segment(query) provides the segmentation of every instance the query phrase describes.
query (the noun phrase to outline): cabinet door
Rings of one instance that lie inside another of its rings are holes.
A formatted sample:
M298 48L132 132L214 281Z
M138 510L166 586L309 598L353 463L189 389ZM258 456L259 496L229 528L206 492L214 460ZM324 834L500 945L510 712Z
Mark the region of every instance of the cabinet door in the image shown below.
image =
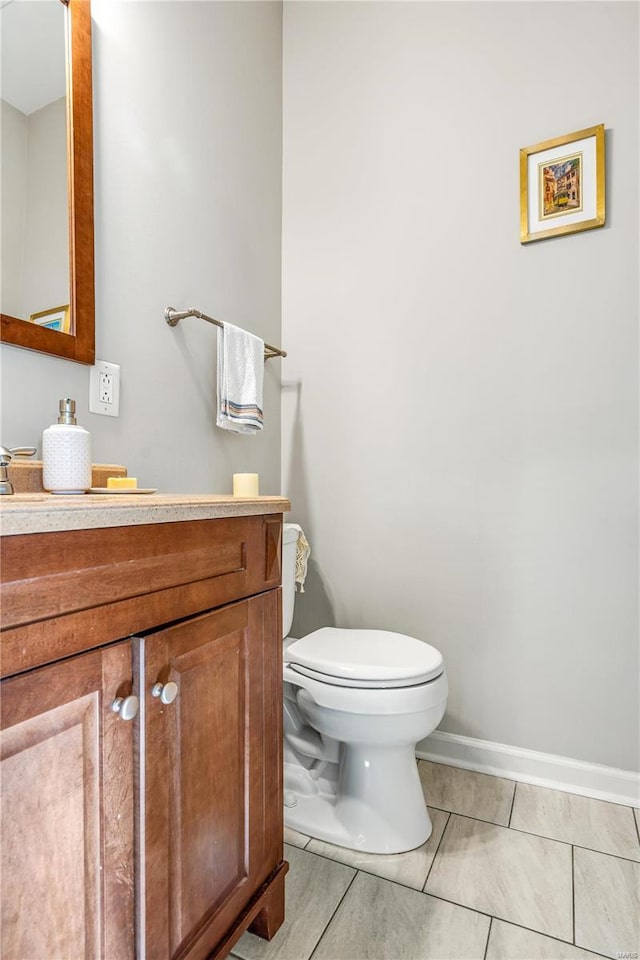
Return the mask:
M187 621L144 638L145 710L145 783L141 793L145 801L144 872L145 900L142 940L137 949L148 960L161 960L187 955L191 958L208 957L256 892L282 860L281 725L281 636L279 590L275 590ZM177 684L177 696L169 704L151 693L155 684Z
M131 643L127 641L2 681L0 750L2 785L1 798L2 960L24 960L28 958L100 958L125 960L134 956L132 723L123 721L111 708L114 697L131 695L132 674Z

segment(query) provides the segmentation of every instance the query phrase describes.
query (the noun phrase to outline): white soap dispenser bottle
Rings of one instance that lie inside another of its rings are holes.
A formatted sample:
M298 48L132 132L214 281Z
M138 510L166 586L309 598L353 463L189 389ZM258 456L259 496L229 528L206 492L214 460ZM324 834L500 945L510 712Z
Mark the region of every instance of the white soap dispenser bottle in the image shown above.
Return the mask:
M43 487L53 494L84 494L91 486L92 475L90 433L77 424L75 413L76 405L74 399L64 398L59 400L59 414L57 423L52 425L43 432L42 443L43 471Z

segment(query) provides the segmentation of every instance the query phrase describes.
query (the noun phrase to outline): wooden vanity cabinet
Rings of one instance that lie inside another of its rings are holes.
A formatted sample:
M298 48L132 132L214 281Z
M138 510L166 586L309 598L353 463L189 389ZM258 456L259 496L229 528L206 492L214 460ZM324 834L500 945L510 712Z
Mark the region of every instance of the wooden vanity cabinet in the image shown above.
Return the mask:
M276 802L281 790L281 745L272 734L280 727L282 670L278 591L269 592L180 623L143 638L139 650L145 681L144 799L143 809L146 825L145 874L145 915L139 922L144 934L139 953L147 957L208 957L208 947L218 944L282 858L282 806ZM159 686L176 698L164 705Z
M106 960L203 960L224 957L246 928L269 939L283 922L285 863L282 858L281 661L280 553L282 516L275 515L3 537L2 592L2 960L42 957L100 957ZM138 696L139 714L129 721L113 710L114 699ZM69 585L67 594L52 588Z
M130 641L76 656L70 661L45 666L1 682L1 800L2 822L1 857L2 943L0 954L4 960L34 960L38 958L131 957L134 933L133 860L133 828L134 794L132 723L123 722L110 707L116 695L131 694L132 669Z

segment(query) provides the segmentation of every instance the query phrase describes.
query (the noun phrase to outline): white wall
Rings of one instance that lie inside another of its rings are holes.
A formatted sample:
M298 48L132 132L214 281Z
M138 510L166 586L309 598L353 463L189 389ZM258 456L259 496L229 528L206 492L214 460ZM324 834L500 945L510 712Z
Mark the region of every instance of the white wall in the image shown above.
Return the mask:
M66 97L62 97L27 116L27 170L25 211L22 310L14 316L27 319L33 314L69 303L69 243L67 173L67 138Z
M215 328L192 318L172 330L163 319L164 308L194 306L257 333L271 343L280 343L281 135L281 4L268 2L150 2L93 0L95 183L96 312L97 357L121 364L121 416L117 420L88 413L89 367L2 345L2 443L13 445L39 442L42 430L55 418L60 396L76 398L80 422L92 432L94 461L124 463L143 486L155 486L165 491L230 492L233 471L258 471L263 493L280 493L280 418L279 361L268 361L265 376L265 431L257 438L227 435L215 426Z
M4 99L0 99L1 144L2 152L0 167L1 211L0 302L0 312L16 317L21 317L22 300L23 262L27 163L27 116Z
M2 122L2 220L1 299L2 313L28 320L32 314L69 303L69 235L67 197L67 141L66 96L26 115L6 101L1 100Z
M283 340L289 350L283 397L283 485L313 546L307 592L298 597L294 636L326 623L400 630L436 644L444 653L452 691L442 730L627 769L638 769L637 465L638 171L638 4L626 3L285 3L284 58ZM607 226L601 230L520 246L518 148L603 122L607 129ZM557 31L564 17L571 25L570 40Z

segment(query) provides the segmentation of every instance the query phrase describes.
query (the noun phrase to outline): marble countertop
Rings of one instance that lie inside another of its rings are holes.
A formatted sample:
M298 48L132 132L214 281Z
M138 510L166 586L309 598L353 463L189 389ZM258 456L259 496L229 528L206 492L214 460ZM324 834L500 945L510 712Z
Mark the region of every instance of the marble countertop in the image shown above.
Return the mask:
M4 536L95 528L184 521L283 513L291 509L290 501L283 497L265 496L246 498L213 494L144 494L122 493L63 496L40 493L21 493L10 496L0 496L0 534Z

